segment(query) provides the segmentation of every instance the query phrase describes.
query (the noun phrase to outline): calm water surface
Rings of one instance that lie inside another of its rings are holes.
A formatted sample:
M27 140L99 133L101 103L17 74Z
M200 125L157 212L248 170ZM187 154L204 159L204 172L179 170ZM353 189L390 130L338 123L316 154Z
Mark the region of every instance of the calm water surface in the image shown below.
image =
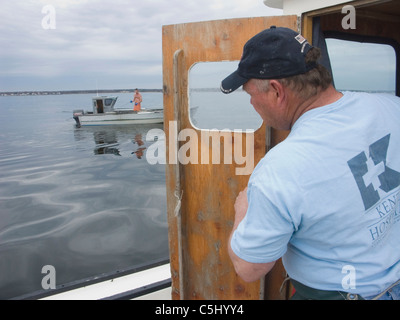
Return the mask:
M43 266L50 265L56 268L56 284L59 285L105 273L136 266L168 258L168 242L165 179L165 168L163 164L150 165L146 159L146 151L154 141L146 141L146 135L151 128L163 129L163 125L133 125L102 127L76 128L71 114L74 109L91 110L91 95L23 96L0 97L0 299L12 298L42 289L41 282L45 274L41 273ZM249 96L243 92L227 95L217 92L194 92L190 94L191 121L195 127L207 129L257 129L261 124L261 120L249 103ZM142 93L145 108L162 108L162 93ZM117 108L131 108L132 94L118 94Z
M56 270L56 284L58 285L104 273L144 264L160 259L168 258L167 226L165 181L165 169L163 165L149 165L145 157L146 148L153 143L145 140L146 134L151 128L162 128L162 125L148 125L76 128L72 116L72 109L90 109L92 95L74 95L0 97L0 298L6 299L42 289L41 282L44 276L41 272L43 265L53 265ZM162 93L143 93L144 107L162 108ZM130 94L118 94L119 98L116 107L129 108Z

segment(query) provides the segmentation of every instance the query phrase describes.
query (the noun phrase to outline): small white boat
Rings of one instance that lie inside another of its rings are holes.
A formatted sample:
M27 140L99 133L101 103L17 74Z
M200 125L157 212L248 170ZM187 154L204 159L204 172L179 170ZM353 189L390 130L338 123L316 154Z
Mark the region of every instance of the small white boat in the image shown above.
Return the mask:
M75 119L77 127L86 126L114 125L129 124L142 124L163 123L163 109L143 109L140 111L135 111L127 109L113 109L118 97L114 96L101 96L92 98L93 104L93 111L75 110L73 112L73 118Z

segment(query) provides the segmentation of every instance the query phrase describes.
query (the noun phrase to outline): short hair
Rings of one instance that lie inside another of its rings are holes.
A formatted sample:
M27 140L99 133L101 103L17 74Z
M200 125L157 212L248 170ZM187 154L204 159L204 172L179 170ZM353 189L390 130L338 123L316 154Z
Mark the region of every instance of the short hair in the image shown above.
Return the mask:
M319 48L313 47L308 52L306 55L305 60L307 64L316 63L317 66L304 74L300 74L276 80L293 91L298 95L303 98L307 99L328 88L328 86L332 84L332 77L329 71L323 66L317 62L321 56L321 51ZM261 91L267 91L269 88L269 80L254 79L258 81L257 82L258 89Z

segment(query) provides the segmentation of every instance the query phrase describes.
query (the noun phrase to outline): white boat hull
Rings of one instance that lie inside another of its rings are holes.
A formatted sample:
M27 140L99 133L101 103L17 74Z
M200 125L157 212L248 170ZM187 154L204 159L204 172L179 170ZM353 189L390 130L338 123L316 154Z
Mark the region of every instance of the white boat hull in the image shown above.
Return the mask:
M144 265L103 274L61 285L53 289L45 289L13 298L12 300L170 300L172 297L170 264L168 260L160 260Z
M171 276L170 269L170 264L168 263L135 273L113 278L108 280L97 283L84 286L56 294L50 295L40 299L43 300L111 300L126 299L145 300L171 300L171 288L170 283L158 290L146 292L146 289L155 283L168 282ZM146 293L142 295L139 293L141 292Z
M163 123L163 112L161 108L156 110L145 110L137 112L131 111L118 111L108 112L100 114L82 113L84 114L74 114L74 117L78 125L83 126L97 126L112 125L135 124L144 124Z

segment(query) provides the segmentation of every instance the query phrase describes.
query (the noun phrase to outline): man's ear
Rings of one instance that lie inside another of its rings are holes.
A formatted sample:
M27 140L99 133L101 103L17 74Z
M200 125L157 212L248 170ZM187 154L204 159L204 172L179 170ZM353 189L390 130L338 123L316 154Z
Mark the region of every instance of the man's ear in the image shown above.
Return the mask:
M285 98L285 91L283 86L279 81L275 80L270 80L269 85L269 91L270 89L272 94L273 93L275 97L277 103L281 103Z

